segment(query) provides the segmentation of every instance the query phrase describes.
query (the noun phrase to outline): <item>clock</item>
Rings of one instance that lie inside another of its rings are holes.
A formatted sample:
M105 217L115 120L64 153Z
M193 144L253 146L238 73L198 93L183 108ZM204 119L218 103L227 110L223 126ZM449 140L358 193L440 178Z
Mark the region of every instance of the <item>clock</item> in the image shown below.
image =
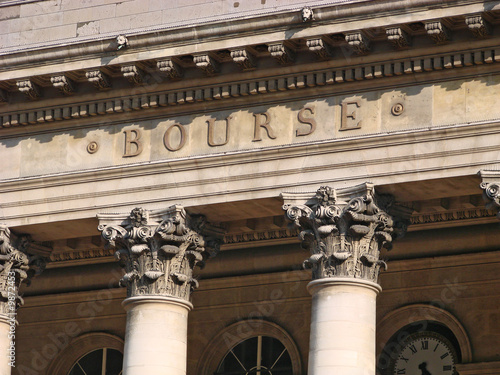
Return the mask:
M403 341L397 356L390 367L390 375L456 375L455 366L457 362L457 355L454 347L448 339L444 336L435 332L429 331L421 331L410 335Z

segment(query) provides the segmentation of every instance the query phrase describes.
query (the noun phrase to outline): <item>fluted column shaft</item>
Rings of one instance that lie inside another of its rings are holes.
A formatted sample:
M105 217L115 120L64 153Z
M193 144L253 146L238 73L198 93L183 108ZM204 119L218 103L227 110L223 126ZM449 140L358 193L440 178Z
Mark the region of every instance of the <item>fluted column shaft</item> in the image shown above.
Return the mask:
M310 256L304 263L304 267L312 269L312 280L307 287L312 296L312 307L308 375L374 375L376 362L375 341L376 311L376 298L381 289L377 283L380 269L387 266L379 257L381 247L390 248L393 239L404 232L404 222L399 221L389 212L396 211L392 196L377 196L372 184L364 184L356 187L337 191L329 187L321 187L314 196L303 193L282 194L285 203L283 207L289 220L300 229L299 237L304 248L310 250Z
M187 331L188 313L192 308L189 297L192 291L199 284L193 276L193 268L197 265L202 266L206 259L217 254L222 232L217 228L210 226L202 216L189 216L181 206L173 206L165 210L149 211L140 208L135 208L127 218L120 215L98 215L100 222L99 229L108 244L116 249L116 255L125 267L126 273L119 284L128 287L128 298L122 303L127 313L127 319L123 368L123 375L185 375L187 363Z

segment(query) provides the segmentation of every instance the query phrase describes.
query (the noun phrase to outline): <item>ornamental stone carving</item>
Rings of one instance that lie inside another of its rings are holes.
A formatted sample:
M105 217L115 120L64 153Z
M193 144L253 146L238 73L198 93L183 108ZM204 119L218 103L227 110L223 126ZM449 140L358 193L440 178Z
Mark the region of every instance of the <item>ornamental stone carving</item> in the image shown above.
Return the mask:
M475 37L480 39L488 37L492 32L492 27L490 23L484 18L482 14L473 14L475 15L470 15L465 18L465 21L469 29Z
M485 205L486 209L491 210L497 212L497 218L500 218L500 184L495 182L482 182L480 185L481 189L483 189L483 198L486 204Z
M171 79L175 79L182 78L183 74L183 71L181 67L175 62L171 59L163 59L165 60L161 60L157 61L157 67L160 71L164 73Z
M196 66L204 72L207 76L211 76L213 75L219 71L219 65L217 61L207 54L202 54L198 55L194 55L193 60Z
M126 272L119 284L128 287L128 296L153 295L173 297L189 301L191 291L198 286L198 282L193 276L193 270L196 265L202 267L207 259L216 255L219 250L223 234L222 230L207 223L205 217L200 215L188 215L182 206L175 205L165 210L157 211L150 211L140 208L133 209L128 217L124 218L120 215L98 215L100 223L98 228L108 246L116 250L115 255L125 268Z
M319 188L314 196L296 193L282 194L284 201L283 208L286 212L286 217L300 230L299 237L304 248L310 251L311 255L304 263L304 267L312 269L313 280L318 279L336 277L351 277L377 282L380 268L386 268L385 262L379 258L380 252L383 247L390 249L395 238L404 235L409 221L404 217L409 216L409 211L394 204L394 198L389 195L376 195L372 184L364 184L353 188L337 191L330 187L324 186Z
M145 74L141 68L134 64L129 64L131 65L125 65L121 67L121 71L124 77L128 79L130 83L138 85L144 83L145 75Z
M349 45L357 54L362 55L368 53L370 50L370 39L360 31L355 31L357 32L348 33L344 36L346 41Z
M306 40L306 44L310 51L314 52L318 58L322 60L330 58L333 54L332 47L321 38L312 38Z
M111 85L111 81L109 77L99 69L94 69L96 70L90 70L86 71L86 77L97 89L101 90L109 88Z
M39 87L39 86L29 79L24 79L26 80L17 80L16 84L20 92L24 93L28 98L33 100L37 99L41 97L41 91Z
M438 21L425 22L425 28L427 33L436 44L442 44L448 42L451 38L451 32L442 22Z
M4 224L0 224L0 315L7 315L15 314L17 308L23 305L23 300L19 293L20 286L24 281L29 285L33 277L41 273L45 268L46 263L44 258L37 255L29 255L27 251L31 242L30 236L20 236L15 239L8 227Z
M231 58L232 58L234 62L238 64L241 68L243 70L247 70L254 69L256 66L256 60L254 55L253 55L245 49L241 48L242 49L235 49L230 51Z
M268 44L268 50L273 58L277 60L280 65L286 65L295 62L295 52L285 45L285 44L281 42L277 43Z
M51 82L53 86L60 90L62 94L69 95L75 92L75 85L73 81L63 74L59 75L55 75L51 77Z
M411 44L411 37L406 31L399 27L394 27L392 28L387 28L386 30L386 34L388 39L396 49L399 49L407 47Z

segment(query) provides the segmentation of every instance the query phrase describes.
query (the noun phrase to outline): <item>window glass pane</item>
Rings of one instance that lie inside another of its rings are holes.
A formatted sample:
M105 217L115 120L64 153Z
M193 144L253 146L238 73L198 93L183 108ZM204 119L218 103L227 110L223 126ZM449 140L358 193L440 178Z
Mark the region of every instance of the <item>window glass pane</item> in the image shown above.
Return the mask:
M230 351L226 355L219 366L216 375L244 375L257 374L258 354L258 337L253 337L242 342L237 345ZM262 337L261 362L260 375L292 375L292 368L290 356L281 342L274 338L265 336Z
M123 356L121 352L117 350L113 349L107 349L106 373L106 375L119 375L122 370Z
M71 371L70 371L68 375L85 375L83 371L81 370L79 366L75 364Z
M102 375L102 364L103 350L99 349L92 352L86 355L78 361L78 363L87 375Z

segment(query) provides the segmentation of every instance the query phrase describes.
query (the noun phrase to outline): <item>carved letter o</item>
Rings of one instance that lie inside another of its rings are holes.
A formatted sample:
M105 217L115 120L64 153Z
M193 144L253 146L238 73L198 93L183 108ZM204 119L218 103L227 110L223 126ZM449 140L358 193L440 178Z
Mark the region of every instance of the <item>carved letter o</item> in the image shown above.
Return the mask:
M179 150L185 145L187 137L185 128L180 124L172 124L166 131L164 135L164 144L166 148L170 151L177 151ZM175 147L173 147L170 143L170 135L174 128L178 129L180 133L180 139L179 144Z

